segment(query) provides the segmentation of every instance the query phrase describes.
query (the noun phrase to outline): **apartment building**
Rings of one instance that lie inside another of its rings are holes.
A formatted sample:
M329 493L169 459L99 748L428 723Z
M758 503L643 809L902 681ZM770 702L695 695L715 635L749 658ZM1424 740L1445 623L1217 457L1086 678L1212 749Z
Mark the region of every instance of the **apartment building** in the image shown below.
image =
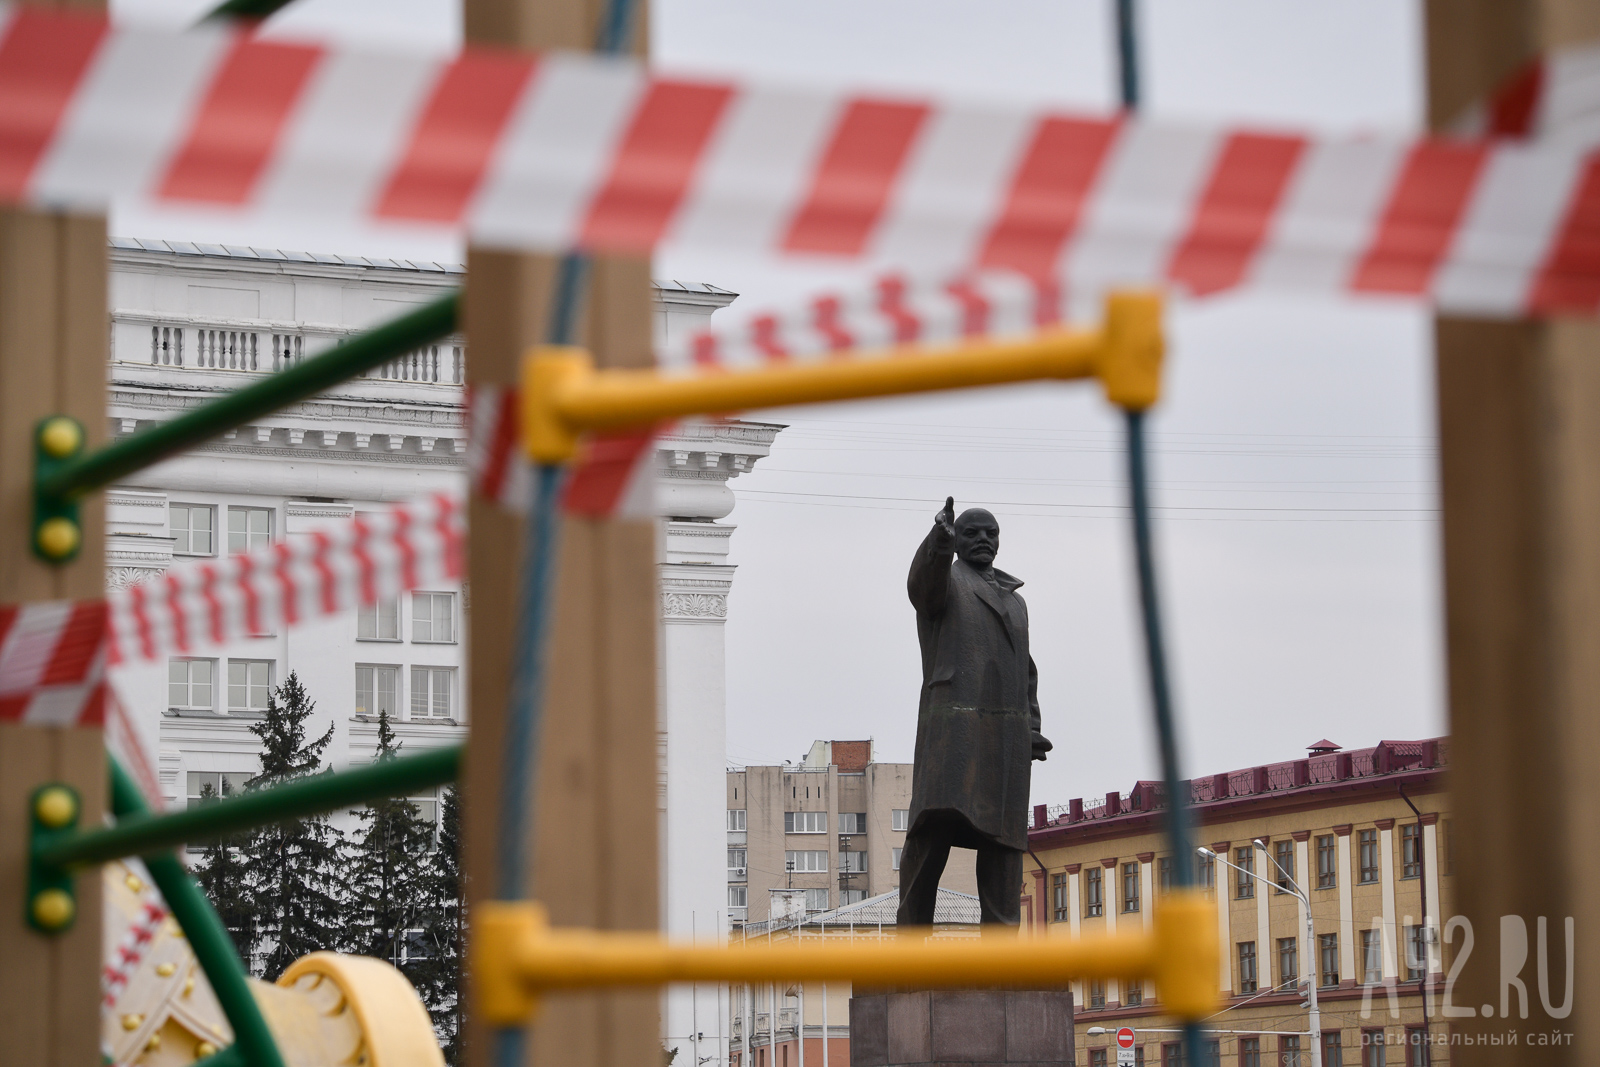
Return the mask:
M816 741L798 764L747 767L727 772L727 865L729 918L734 927L769 919L775 891L803 890L803 913L811 916L899 889L899 855L904 843L911 794L912 764L873 762L873 741ZM974 852L955 849L940 886L966 893L976 893Z
M1451 818L1445 783L1449 740L1387 741L1347 752L1327 740L1311 746L1305 758L1208 776L1191 781L1195 839L1215 856L1173 856L1164 837L1165 795L1160 782L1142 782L1093 804L1077 798L1059 809L1036 805L1029 843L1038 860L1026 881L1023 923L1039 936L1071 936L1151 925L1152 908L1170 887L1177 864L1189 864L1216 905L1225 1011L1208 1022L1208 1061L1250 1067L1311 1067L1308 994L1314 981L1321 1011L1322 1067L1418 1067L1449 1062L1447 1025L1440 1018L1449 953L1439 939L1452 901ZM1178 1036L1151 988L1134 981L1074 982L1079 1067L1106 1067L1117 1062L1111 1036L1086 1031L1131 1026L1138 1032L1137 1063L1178 1064ZM1308 897L1314 938L1307 944L1305 910L1295 886Z

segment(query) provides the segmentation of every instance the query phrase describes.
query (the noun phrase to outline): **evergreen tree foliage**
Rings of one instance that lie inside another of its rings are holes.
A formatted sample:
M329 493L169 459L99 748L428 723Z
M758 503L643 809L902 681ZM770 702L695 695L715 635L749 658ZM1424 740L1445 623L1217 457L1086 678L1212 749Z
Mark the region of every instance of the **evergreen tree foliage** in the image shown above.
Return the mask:
M316 816L253 829L241 850L243 881L256 917L257 945L266 953L256 963L262 976L273 981L295 960L314 951L336 949L345 941L347 927L341 899L346 864L343 837L324 817ZM266 715L249 728L262 741L261 772L246 784L246 790L266 789L319 772L322 754L333 737L333 725L318 740L306 740L305 722L316 708L294 671L269 697Z
M248 962L254 957L258 942L254 902L245 882L241 849L248 838L236 835L227 839L215 841L205 846L200 861L192 871L196 881L209 898L235 944L241 958ZM201 803L209 802L217 796L209 783L202 788Z
M453 787L442 792L438 846L431 855L417 945L422 955L408 974L430 1012L446 1061L454 1067L462 1062L462 1004L460 994L465 945L464 883L461 868L461 817L459 795Z
M356 813L363 824L352 847L352 866L346 883L349 894L347 905L350 951L388 960L417 985L416 966L411 957L426 954L416 945L407 946L424 924L432 864L429 855L434 843L434 826L422 818L415 804L404 798L388 798L375 801ZM400 750L385 712L380 712L376 763L395 759Z

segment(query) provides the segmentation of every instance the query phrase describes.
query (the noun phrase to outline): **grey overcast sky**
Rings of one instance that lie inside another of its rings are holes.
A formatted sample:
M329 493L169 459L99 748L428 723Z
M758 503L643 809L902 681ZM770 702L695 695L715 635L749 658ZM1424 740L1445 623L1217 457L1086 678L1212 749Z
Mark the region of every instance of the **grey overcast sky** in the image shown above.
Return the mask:
M1160 561L1188 768L1195 775L1295 757L1323 736L1350 748L1444 731L1429 316L1418 306L1379 300L1273 300L1222 296L1172 310L1168 397L1153 422ZM1137 634L1121 481L1120 424L1086 387L1025 387L924 399L752 414L788 424L770 459L737 481L736 583L728 627L728 759L737 765L797 759L812 739L874 737L879 760L911 760L919 675L913 617L903 589L908 559L946 495L994 509L1004 527L999 565L1026 580L1045 727L1057 751L1034 771L1034 801L1054 804L1123 788L1157 773ZM841 84L1104 109L1113 103L1110 0L657 0L652 9L653 56L662 67L826 85ZM1421 116L1420 14L1412 1L1143 0L1140 29L1146 110L1162 116L1342 130L1412 130ZM425 50L455 47L459 12L450 0L297 0L272 27ZM460 247L369 232L246 228L199 217L118 211L117 233L439 259L460 257ZM716 283L763 305L849 276L680 257L658 261L657 276ZM179 22L210 4L193 0L113 0L118 16Z

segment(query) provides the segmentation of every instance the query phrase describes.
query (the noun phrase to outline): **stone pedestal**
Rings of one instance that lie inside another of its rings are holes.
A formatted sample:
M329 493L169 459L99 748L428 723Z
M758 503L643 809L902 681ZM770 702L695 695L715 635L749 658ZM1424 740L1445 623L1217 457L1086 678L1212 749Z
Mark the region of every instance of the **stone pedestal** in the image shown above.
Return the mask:
M1070 991L984 989L899 992L854 996L850 1002L851 1067L941 1067L958 1064L1010 1067L1014 1065L1066 1067L1073 1062L1074 1007Z

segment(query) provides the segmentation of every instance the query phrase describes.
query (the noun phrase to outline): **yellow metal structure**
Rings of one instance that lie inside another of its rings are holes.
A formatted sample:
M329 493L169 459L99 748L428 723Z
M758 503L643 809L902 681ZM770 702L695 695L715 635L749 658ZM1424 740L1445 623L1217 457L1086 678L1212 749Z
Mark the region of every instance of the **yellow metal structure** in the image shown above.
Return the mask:
M158 900L139 872L127 864L113 862L104 868L107 932L114 965L124 973L108 991L102 1014L101 1044L111 1062L128 1067L185 1067L233 1043L233 1032L175 921L157 912L160 920L151 926L147 906ZM275 985L250 978L250 985L287 1067L445 1067L426 1009L403 974L383 960L316 952L294 962Z
M780 364L749 370L670 374L654 370L596 370L587 352L571 347L538 347L524 359L522 412L524 445L531 460L545 464L566 463L574 457L581 432L645 425L685 416L730 414L754 408L868 398L1036 380L1101 379L1109 400L1128 410L1145 410L1158 400L1163 347L1160 296L1149 292L1122 292L1108 297L1104 324L1099 329L1057 329L1010 341L981 339L947 346L911 346L868 353L841 353L824 361Z
M1150 930L1073 939L986 936L974 939L929 939L905 930L895 939L871 943L814 941L748 942L735 947L669 941L652 934L550 928L542 906L529 902L484 902L476 908L472 946L476 1007L487 1024L504 1027L526 1024L537 1011L541 993L606 986L643 986L677 982L847 981L878 985L915 983L920 987L1012 986L1029 988L1060 986L1075 978L1153 979L1166 1012L1182 1020L1198 1020L1217 1010L1219 954L1213 904L1201 891L1174 891L1157 907Z

